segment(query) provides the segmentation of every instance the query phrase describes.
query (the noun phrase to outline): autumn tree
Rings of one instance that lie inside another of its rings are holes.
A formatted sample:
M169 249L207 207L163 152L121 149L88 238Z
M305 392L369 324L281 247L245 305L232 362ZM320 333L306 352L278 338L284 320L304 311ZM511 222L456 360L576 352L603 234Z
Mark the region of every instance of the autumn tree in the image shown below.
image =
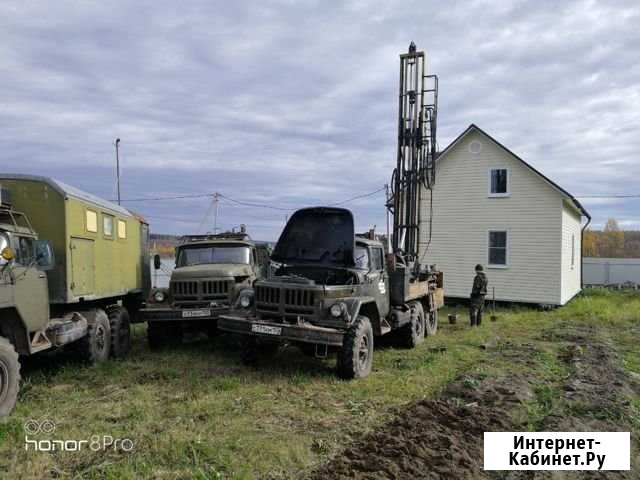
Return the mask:
M609 218L606 223L601 238L601 244L599 250L600 256L605 257L620 257L624 256L625 241L624 232L620 230L618 223L614 218Z
M583 250L583 256L588 257L599 257L599 234L587 228L584 233L582 246Z

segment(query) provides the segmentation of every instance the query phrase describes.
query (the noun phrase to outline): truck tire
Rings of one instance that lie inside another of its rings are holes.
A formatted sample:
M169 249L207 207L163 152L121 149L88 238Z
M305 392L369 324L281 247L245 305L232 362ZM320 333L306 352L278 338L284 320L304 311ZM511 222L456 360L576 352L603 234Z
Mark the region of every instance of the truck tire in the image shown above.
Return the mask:
M438 310L433 311L428 313L425 320L425 324L426 329L425 331L426 335L431 336L437 334L438 324Z
M114 306L108 310L108 314L111 332L111 357L113 358L120 359L126 357L130 351L131 347L131 336L130 317L126 308L118 306Z
M151 350L157 350L164 347L180 345L182 342L183 334L181 322L165 321L147 321L147 337L149 346Z
M8 416L15 406L19 389L20 377L20 365L18 356L12 344L7 339L0 337L0 418Z
M75 343L75 348L82 359L90 363L95 363L105 361L109 358L111 349L111 332L109 318L103 309L96 309L86 312L82 312L88 323L88 327L87 334Z
M424 310L420 302L411 302L409 305L411 309L411 321L398 330L398 343L400 347L407 348L414 348L420 344L423 343L425 335L425 319Z
M369 319L364 316L358 316L356 320L346 333L343 340L343 347L338 351L337 366L337 372L340 377L344 379L364 378L370 374L372 366L373 354L373 330Z

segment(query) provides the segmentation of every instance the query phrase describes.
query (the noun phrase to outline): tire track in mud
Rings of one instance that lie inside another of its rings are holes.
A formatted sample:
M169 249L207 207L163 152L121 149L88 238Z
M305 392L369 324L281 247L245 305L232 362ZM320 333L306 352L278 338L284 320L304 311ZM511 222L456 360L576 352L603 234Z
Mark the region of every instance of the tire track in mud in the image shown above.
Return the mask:
M437 398L414 403L395 418L350 446L309 475L309 480L332 479L378 480L387 479L485 479L496 478L508 480L568 478L583 478L626 479L637 478L638 459L632 459L632 470L628 472L538 472L531 471L487 472L483 471L483 431L525 431L530 420L528 408L536 401L536 394L541 384L539 348L531 344L502 343L488 353L487 363L498 357L514 362L517 373L494 378L480 375L463 375L450 384ZM541 341L559 345L558 360L566 365L569 373L552 386L559 398L536 425L538 431L631 431L632 408L625 397L640 393L640 386L620 367L613 343L602 338L600 330L590 326L560 325L541 335ZM638 450L632 444L632 452Z

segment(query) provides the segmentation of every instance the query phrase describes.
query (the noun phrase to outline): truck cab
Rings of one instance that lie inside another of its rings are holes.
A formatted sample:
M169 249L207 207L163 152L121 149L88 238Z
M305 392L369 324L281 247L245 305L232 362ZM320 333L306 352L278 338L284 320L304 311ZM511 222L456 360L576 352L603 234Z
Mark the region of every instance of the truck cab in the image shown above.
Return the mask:
M256 245L244 231L238 233L233 232L211 235L194 235L183 237L182 242L175 250L175 267L171 273L169 288L154 288L141 315L148 324L148 338L150 346L154 348L169 343L180 343L185 327L203 331L213 336L217 328L217 319L220 314L226 312L237 302L242 301L242 292L250 290L256 280L264 276L267 266L268 250L266 245ZM157 255L154 262L156 268L160 268L161 262Z
M0 310L15 312L12 322L0 322L0 335L14 337L19 354L31 354L33 349L31 342L27 341L30 333L43 330L50 321L49 297L46 272L53 267L53 252L48 241L39 239L25 215L12 209L5 204L0 210ZM12 325L19 319L20 324L19 333L13 329L18 325Z

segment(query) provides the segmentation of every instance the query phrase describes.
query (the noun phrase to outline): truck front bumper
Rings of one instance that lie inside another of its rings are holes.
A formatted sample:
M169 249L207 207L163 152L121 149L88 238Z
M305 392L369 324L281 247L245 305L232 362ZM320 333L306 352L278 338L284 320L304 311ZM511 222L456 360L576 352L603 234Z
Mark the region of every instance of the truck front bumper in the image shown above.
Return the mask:
M223 314L218 319L218 329L224 331L237 334L257 337L292 341L317 344L322 344L330 346L342 346L343 343L344 331L336 329L316 326L309 323L292 324L271 322L263 320L250 316L231 315Z
M161 308L144 308L140 310L143 321L198 321L217 320L220 314L229 312L230 307L226 306L222 307L213 307L198 309Z

